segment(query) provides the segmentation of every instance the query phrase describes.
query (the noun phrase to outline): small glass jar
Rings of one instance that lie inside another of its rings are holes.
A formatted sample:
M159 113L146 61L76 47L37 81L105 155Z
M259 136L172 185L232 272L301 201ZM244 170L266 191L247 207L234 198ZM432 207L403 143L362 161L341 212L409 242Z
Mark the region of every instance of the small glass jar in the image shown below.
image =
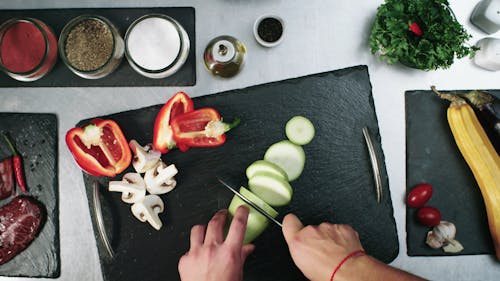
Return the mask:
M21 18L13 18L0 25L0 69L14 79L26 82L38 80L51 71L57 60L57 47L58 49L57 39L52 29L43 22L33 18L23 17Z
M183 27L175 20L169 16L158 14L150 14L139 18L132 23L128 29L125 36L125 54L130 65L135 71L148 78L161 79L172 75L178 71L184 64L189 54L190 46L190 41L187 33Z
M61 32L59 39L59 53L62 60L67 67L74 73L82 78L91 79L97 79L105 77L117 69L124 55L124 42L117 28L107 19L103 17L94 15L82 15L73 19L66 24Z

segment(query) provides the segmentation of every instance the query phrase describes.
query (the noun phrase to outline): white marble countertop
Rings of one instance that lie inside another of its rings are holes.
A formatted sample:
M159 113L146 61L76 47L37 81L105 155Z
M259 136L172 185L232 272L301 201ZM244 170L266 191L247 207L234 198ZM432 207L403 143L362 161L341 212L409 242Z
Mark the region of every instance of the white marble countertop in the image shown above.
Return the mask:
M82 119L163 103L178 90L187 91L192 97L310 74L363 64L369 66L374 98L382 139L401 251L392 265L434 280L500 280L500 263L491 256L482 255L451 257L408 257L406 253L405 212L404 200L405 188L405 130L404 91L416 89L428 89L432 83L442 89L500 89L500 81L498 74L476 68L468 58L458 61L448 70L425 72L382 63L370 54L368 47L368 36L377 8L383 1L343 0L207 0L203 1L119 0L115 1L95 0L63 1L51 0L24 0L10 1L2 0L0 4L0 9L56 8L81 7L192 6L196 8L196 69L197 81L194 87L95 88L0 88L0 112L44 112L57 114L59 125L59 171L61 270L60 280L102 280L81 172L75 164L64 142L64 133ZM212 38L223 34L236 36L246 44L248 51L248 59L244 69L238 76L228 80L215 79L204 68L202 62L203 49ZM270 49L261 47L253 38L252 29L254 20L261 14L274 13L282 17L286 23L286 36L280 46ZM473 36L472 43L487 36L469 23L469 17L477 1L451 0L451 5L458 19ZM0 280L33 280L22 278L12 278L0 277Z

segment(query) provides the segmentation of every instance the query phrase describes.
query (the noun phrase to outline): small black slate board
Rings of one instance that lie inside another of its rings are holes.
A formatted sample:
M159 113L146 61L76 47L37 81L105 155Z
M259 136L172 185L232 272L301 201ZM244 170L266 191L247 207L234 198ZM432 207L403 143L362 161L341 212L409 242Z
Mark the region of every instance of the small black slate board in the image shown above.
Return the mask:
M430 91L409 91L405 92L406 116L406 161L407 193L417 184L427 182L434 187L432 196L427 205L433 206L439 209L443 219L455 223L457 230L457 240L464 245L464 250L456 255L487 254L492 254L494 249L489 231L486 213L481 193L472 173L456 145L448 123L446 113L450 102L442 100ZM439 249L435 250L428 247L425 243L426 235L430 228L421 225L415 220L417 209L407 208L406 228L407 234L407 251L409 256L436 256L451 255ZM500 91L488 91L490 93L500 97ZM464 90L452 92L469 92Z
M11 137L22 156L28 191L28 195L34 197L44 205L47 213L47 219L38 237L25 250L8 262L0 266L0 276L20 276L33 277L56 278L60 276L60 261L58 197L57 147L58 143L57 138L57 119L55 115L51 114L21 113L0 113L0 132L5 132ZM0 160L12 155L7 145L0 135ZM0 202L2 206L11 201L12 197ZM18 187L17 192L22 194Z
M183 26L187 33L190 41L190 49L188 57L184 65L174 75L161 79L153 79L142 76L133 70L124 56L120 66L111 74L103 78L94 80L81 78L69 70L59 58L54 67L45 77L33 82L22 82L12 79L4 73L0 73L0 87L84 87L131 86L192 86L196 84L195 31L195 10L191 7L178 7L162 8L94 8L60 9L20 10L0 10L0 23L14 17L31 17L39 19L52 28L57 38L66 23L78 16L86 14L103 16L108 19L116 26L123 38L129 25L141 16L154 13L168 15L176 20Z
M210 106L216 108L226 120L241 116L241 125L229 132L225 145L215 148L193 148L185 153L175 150L163 156L165 163L175 163L180 173L175 177L179 185L170 193L162 195L167 210L160 216L164 225L160 232L134 218L128 205L120 201L120 194L107 192L107 179L84 175L90 209L94 218L92 199L92 182L97 181L101 182L105 219L116 255L114 260L110 261L97 233L94 219L94 229L101 260L105 280L179 280L177 269L178 259L189 249L189 235L191 227L196 224L206 224L218 209L227 208L233 195L216 181L216 175L221 176L236 186L246 185L245 169L252 162L262 158L266 149L272 144L286 138L284 132L284 124L294 115L307 116L316 126L316 138L304 148L307 158L304 172L299 179L291 183L294 190L292 202L288 207L278 208L280 221L285 213L294 212L307 224L316 224L326 221L351 224L359 233L363 244L368 253L386 262L392 261L398 254L398 242L388 182L373 103L367 66L358 67L324 73L236 90L194 99L195 108ZM245 280L306 280L294 265L279 228L271 225L255 242L256 250L247 261L245 268ZM153 126L156 115L162 104L103 117L118 121L127 139L137 139L142 145L152 140ZM383 201L377 204L369 157L362 133L363 126L368 126L372 133L382 169ZM78 125L87 124L87 119ZM114 179L121 179L122 174Z

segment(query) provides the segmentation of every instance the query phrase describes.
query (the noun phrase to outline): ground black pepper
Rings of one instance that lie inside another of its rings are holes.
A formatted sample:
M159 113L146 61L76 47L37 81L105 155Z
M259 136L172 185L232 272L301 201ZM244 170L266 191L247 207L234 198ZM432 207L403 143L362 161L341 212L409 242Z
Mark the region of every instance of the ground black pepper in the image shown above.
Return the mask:
M65 43L65 51L68 62L75 68L82 71L94 71L101 67L108 61L112 54L114 48L112 32L107 25L100 21L93 19L88 19L76 25L69 33Z
M281 22L277 19L268 17L269 18L264 18L259 24L257 28L257 32L260 38L265 41L270 43L278 41L281 37L283 33L283 27Z

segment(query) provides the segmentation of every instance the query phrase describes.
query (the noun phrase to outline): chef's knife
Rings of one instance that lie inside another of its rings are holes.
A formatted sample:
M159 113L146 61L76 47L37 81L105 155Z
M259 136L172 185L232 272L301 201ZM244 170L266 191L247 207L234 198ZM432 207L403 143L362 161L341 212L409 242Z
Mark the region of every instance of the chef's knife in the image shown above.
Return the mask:
M217 178L220 183L222 184L236 195L246 203L263 215L276 224L280 227L282 227L282 224L275 219L264 210L240 193L235 189L221 179Z

